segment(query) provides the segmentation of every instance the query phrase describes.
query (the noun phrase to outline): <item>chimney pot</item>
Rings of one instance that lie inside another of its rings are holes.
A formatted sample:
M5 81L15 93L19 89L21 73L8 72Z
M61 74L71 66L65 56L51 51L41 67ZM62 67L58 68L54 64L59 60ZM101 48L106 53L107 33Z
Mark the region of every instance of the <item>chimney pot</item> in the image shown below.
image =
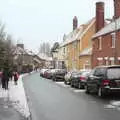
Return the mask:
M17 44L17 47L19 47L23 49L24 49L24 44Z
M97 32L102 28L104 27L104 2L97 2L96 5L96 32Z
M73 20L73 30L75 30L78 26L78 20L76 16L75 16Z
M114 19L118 19L116 18L120 17L120 0L114 0Z

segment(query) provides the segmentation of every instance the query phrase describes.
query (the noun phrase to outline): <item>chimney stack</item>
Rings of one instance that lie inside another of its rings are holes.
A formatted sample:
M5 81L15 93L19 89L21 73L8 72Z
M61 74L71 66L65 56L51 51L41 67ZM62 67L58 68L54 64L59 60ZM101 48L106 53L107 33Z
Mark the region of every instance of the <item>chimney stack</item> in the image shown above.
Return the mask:
M96 5L96 32L97 32L102 28L104 27L104 2L97 2Z
M17 44L17 47L19 47L23 49L24 49L24 44Z
M114 0L114 19L118 19L116 18L120 17L120 0Z
M78 26L78 20L76 16L75 16L73 20L73 30L75 30Z

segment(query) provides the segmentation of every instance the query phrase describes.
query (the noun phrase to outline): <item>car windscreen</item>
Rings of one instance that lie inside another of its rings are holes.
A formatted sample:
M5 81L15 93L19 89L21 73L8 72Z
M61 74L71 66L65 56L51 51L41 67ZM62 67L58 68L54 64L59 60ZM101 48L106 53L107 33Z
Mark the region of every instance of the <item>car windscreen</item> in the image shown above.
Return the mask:
M89 72L84 72L83 71L82 76L87 76L91 73Z
M107 71L107 75L108 79L120 79L120 68L109 68Z

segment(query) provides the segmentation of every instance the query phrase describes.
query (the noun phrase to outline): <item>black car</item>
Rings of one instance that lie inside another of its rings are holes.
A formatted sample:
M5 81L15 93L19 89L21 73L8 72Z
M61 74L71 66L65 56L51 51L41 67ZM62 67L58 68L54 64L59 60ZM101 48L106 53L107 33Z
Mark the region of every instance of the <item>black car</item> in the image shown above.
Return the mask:
M80 78L80 77L82 73L83 72L74 72L71 76L71 87L79 88Z
M99 97L101 97L108 93L113 92L120 92L120 66L116 66L118 65L114 66L101 66L97 67L94 69L93 70L88 77L85 87L86 93L90 93L93 92L97 93Z
M90 71L83 71L80 76L79 83L78 82L78 86L81 90L81 88L84 89L85 87L85 85L87 81L87 79L90 73Z
M54 80L52 81L64 81L65 74L68 72L64 69L58 69L60 70L56 70L56 72L54 74L52 79Z

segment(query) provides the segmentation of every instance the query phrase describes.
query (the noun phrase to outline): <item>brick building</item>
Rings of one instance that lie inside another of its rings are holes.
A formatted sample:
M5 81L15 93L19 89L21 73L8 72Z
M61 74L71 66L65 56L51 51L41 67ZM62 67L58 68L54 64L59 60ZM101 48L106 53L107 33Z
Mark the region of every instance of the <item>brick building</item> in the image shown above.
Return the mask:
M102 2L97 2L96 5L96 33L93 37L93 43L92 60L92 67L94 68L95 66L104 65L109 65L120 64L120 0L114 0L114 16L112 22L104 26L104 3Z
M65 65L68 71L74 70L87 69L91 69L91 61L92 45L92 40L91 42L92 36L96 33L95 30L95 25L96 21L95 18L90 19L90 20L83 24L79 25L78 26L78 21L76 15L73 20L73 28L72 32L68 33L70 34L65 35L63 41L60 45L59 51L60 51L58 56L62 56L63 60L65 61Z

